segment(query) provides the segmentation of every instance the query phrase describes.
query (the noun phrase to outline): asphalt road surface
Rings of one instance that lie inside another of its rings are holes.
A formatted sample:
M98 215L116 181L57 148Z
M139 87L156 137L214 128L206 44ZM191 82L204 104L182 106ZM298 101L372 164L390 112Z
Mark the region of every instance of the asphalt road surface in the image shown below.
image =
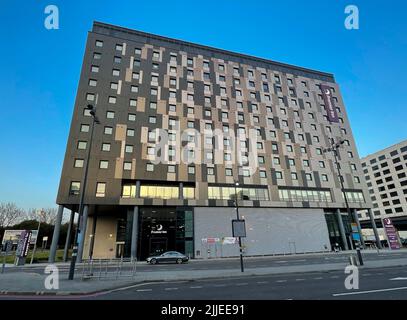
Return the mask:
M397 299L407 299L407 267L392 267L377 269L362 269L359 273L359 290L349 290L345 288L345 279L348 275L341 271L313 273L259 276L191 281L141 284L92 296L82 297L82 299L106 299L137 300L187 300L191 299L196 300L274 300L333 299L348 300L361 299L365 300L380 299L388 300Z
M283 266L308 265L330 263L347 263L350 253L340 253L336 254L314 254L298 255L282 256L260 257L248 257L244 259L245 268L261 268ZM146 263L137 263L137 271L143 272L158 271L185 270L213 270L217 269L232 270L240 268L240 263L238 258L233 259L201 260L193 260L188 263L180 265L174 264L166 264L150 265ZM407 258L407 250L391 253L369 253L363 255L364 261ZM6 272L32 272L44 274L44 266L33 266L27 267L13 267L7 268ZM58 265L60 273L67 273L69 269L69 265ZM76 265L78 272L82 271L80 265ZM117 268L113 264L110 268Z

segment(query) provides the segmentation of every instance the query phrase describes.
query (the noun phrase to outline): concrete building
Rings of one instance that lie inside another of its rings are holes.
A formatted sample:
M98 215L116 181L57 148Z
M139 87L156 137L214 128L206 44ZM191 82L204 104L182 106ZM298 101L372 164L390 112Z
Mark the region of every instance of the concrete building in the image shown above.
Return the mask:
M407 139L401 142L367 156L361 159L363 171L372 203L373 207L373 215L378 227L382 228L382 220L385 218L390 218L395 226L398 230L401 236L407 238ZM371 229L371 222L368 213L360 210L359 215L362 228ZM383 239L385 239L383 230L378 231L383 234Z
M360 210L370 208L371 204L354 140L338 84L331 74L106 24L95 22L88 37L57 198L61 214L64 207L77 212L92 118L86 105L93 104L100 123L95 127L85 199L85 207L81 230L85 229L86 233L80 236L80 251L84 258L129 256L143 259L149 255L167 250L178 250L194 258L238 255L239 249L232 236L231 221L236 218L235 203L235 182L239 183L237 189L240 214L246 220L247 237L242 240L246 255L259 255L330 251L335 243L347 250L353 245L350 235L350 217ZM331 145L331 139L343 141L338 156L347 198L352 211L348 216L332 152L323 152Z

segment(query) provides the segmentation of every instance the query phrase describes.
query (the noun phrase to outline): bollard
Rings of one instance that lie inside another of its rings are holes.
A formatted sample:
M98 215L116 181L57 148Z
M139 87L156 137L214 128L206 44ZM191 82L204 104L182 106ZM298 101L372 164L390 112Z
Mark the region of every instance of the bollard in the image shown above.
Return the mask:
M356 249L359 262L359 265L362 266L364 265L363 259L360 248L358 245L357 249Z
M349 258L349 263L354 266L355 266L357 265L356 260L354 255L350 255Z

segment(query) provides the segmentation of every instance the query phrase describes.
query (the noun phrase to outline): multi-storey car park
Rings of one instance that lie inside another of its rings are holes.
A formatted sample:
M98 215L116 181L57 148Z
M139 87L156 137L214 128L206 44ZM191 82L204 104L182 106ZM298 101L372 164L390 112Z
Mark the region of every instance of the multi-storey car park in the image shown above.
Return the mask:
M167 250L176 250L195 258L222 257L239 255L239 248L232 237L232 220L236 218L235 187L237 191L241 218L246 221L247 237L242 239L245 256L330 251L337 244L344 249L352 247L350 220L358 211L372 207L349 122L339 88L332 74L316 71L259 58L106 24L95 22L88 37L66 151L57 199L60 220L64 208L77 212L90 136L91 116L86 106L90 104L95 108L99 123L95 125L89 163L88 181L85 191L83 217L80 230L87 230L78 237L81 257L105 258L122 256L143 259L148 255ZM347 211L332 152L324 152L331 144L331 140L344 142L338 150L338 159L351 215Z
M368 186L368 190L373 206L373 215L378 227L382 227L382 220L385 218L390 218L397 229L406 235L407 227L407 139L401 142L367 156L361 159L363 173ZM371 221L367 212L361 211L359 214L360 222L363 228L371 228Z

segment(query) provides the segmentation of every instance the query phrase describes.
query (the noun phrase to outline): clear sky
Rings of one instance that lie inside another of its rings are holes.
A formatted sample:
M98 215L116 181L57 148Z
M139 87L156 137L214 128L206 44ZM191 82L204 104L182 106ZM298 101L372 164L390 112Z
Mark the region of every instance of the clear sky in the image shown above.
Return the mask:
M2 0L0 11L0 91L1 97L0 120L0 202L11 201L24 208L54 206L81 67L87 33L95 20L234 51L328 72L332 72L340 85L360 155L364 156L407 138L406 76L407 72L407 2L403 0L378 1L374 0L291 0L244 1L238 0L174 1L110 1L106 0L82 1ZM344 28L345 8L349 4L357 5L360 12L360 29L351 31ZM59 30L44 29L44 9L49 3L59 7Z

